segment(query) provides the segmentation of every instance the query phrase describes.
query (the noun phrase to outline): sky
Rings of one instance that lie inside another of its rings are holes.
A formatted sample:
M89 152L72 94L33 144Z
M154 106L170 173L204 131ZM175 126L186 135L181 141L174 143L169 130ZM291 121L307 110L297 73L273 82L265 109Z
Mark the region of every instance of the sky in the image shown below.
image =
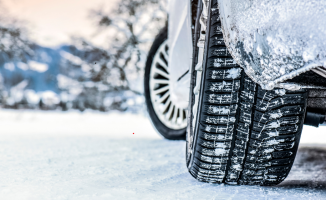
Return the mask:
M91 9L104 8L107 10L113 9L118 0L1 0L2 4L9 14L19 20L23 20L30 33L31 38L39 44L43 46L52 47L59 46L60 44L69 43L71 36L82 36L93 41L95 43L101 43L101 38L95 37L94 36L96 30L94 27L93 22L88 17Z

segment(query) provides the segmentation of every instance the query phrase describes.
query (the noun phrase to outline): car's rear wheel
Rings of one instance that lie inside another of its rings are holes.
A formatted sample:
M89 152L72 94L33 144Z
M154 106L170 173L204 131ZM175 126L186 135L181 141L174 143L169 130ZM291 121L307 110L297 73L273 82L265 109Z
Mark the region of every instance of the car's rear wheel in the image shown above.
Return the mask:
M171 98L173 91L170 90L171 88L170 72L169 70L168 59L169 51L167 40L167 27L165 27L157 36L153 43L147 59L145 70L144 83L145 95L146 103L149 115L153 125L160 134L165 138L174 140L185 139L186 129L187 124L186 113L186 108L183 108L177 105L177 102L174 102L174 98Z
M272 185L278 184L286 178L293 164L301 135L305 114L307 95L306 90L292 91L282 89L264 90L248 77L243 70L233 59L224 43L218 9L217 0L211 0L207 10L207 26L206 31L202 30L201 34L205 39L202 57L200 47L197 51L199 64L193 66L191 73L192 78L191 86L187 140L187 166L192 176L201 181L215 183L241 184Z

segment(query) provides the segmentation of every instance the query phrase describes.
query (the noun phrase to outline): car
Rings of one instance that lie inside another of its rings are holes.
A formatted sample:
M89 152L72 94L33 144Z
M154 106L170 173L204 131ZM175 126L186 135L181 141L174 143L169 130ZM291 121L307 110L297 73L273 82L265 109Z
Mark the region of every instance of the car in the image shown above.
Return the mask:
M324 41L326 26L323 13L326 6L322 0L305 1L301 0L270 1L266 0L257 1L245 0L204 0L182 1L170 0L169 5L169 16L167 26L163 28L154 41L147 58L144 80L145 97L149 115L153 125L160 134L167 139L178 140L186 139L186 164L191 175L199 181L214 183L224 183L234 185L276 185L283 181L289 173L295 158L304 124L314 126L325 125L326 101L326 47Z

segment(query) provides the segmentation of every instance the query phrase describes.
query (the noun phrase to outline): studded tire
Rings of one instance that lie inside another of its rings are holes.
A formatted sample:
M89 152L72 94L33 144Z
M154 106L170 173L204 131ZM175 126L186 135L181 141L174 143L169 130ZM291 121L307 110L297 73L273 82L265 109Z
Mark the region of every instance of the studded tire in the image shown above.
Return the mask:
M264 90L246 75L240 66L236 64L224 43L219 17L217 1L211 0L209 9L206 34L206 40L203 63L202 79L200 87L198 110L194 128L188 126L187 145L187 163L189 171L193 177L200 181L215 183L260 185L275 185L283 181L287 176L293 164L301 135L305 114L307 95L306 90L290 91L282 89ZM191 90L193 90L196 79L196 72L193 68L192 72ZM194 103L194 94L190 93L190 109ZM189 115L192 121L194 113Z

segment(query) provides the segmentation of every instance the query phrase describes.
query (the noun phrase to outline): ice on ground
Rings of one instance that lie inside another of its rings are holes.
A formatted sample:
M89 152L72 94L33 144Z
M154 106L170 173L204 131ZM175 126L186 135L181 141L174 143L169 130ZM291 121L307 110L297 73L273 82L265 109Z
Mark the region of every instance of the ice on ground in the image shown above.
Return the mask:
M47 112L35 111L23 111L1 110L0 115L1 126L0 137L0 200L31 199L36 200L59 199L79 200L126 199L228 199L234 200L255 199L326 199L326 127L316 128L305 127L302 136L300 148L293 168L287 179L280 186L270 187L248 186L235 186L210 184L197 181L188 173L185 163L185 141L169 141L164 139L157 134L146 117L137 115L117 113L104 113L87 111L83 113L71 111L67 112L51 111Z

